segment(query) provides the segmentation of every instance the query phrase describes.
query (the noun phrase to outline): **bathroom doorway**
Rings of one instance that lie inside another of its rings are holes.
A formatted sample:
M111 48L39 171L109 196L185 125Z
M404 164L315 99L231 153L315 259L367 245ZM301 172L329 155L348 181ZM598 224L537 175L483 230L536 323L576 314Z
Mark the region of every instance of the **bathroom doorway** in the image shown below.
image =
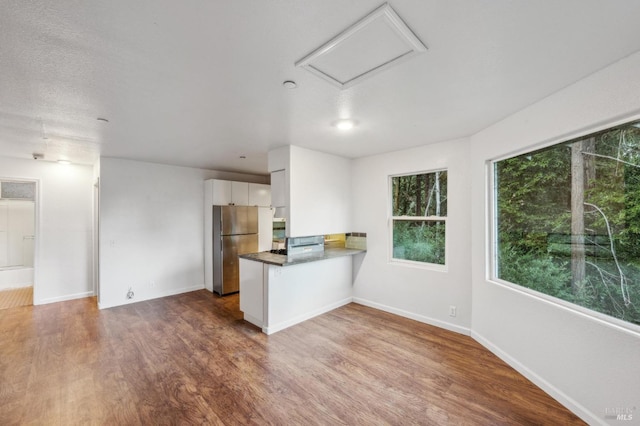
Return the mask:
M34 304L33 303L35 244L36 202L36 182L2 178L0 182L0 309Z

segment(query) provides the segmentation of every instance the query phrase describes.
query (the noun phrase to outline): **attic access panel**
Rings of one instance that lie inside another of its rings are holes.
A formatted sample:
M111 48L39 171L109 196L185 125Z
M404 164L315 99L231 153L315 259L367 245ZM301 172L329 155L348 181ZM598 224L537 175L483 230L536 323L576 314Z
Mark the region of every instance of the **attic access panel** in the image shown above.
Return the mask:
M300 66L318 76L342 89L349 87L400 62L427 50L426 46L421 42L387 2L380 7L350 27L334 38L294 64Z

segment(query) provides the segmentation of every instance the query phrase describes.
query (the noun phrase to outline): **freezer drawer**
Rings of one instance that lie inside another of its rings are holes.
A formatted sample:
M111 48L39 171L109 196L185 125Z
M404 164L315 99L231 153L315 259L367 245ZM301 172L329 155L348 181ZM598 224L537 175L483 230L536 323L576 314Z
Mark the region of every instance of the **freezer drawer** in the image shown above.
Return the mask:
M219 294L223 295L239 291L239 261L238 254L254 253L258 251L258 234L247 234L245 235L232 235L220 237L220 253L214 253L214 274L213 291Z

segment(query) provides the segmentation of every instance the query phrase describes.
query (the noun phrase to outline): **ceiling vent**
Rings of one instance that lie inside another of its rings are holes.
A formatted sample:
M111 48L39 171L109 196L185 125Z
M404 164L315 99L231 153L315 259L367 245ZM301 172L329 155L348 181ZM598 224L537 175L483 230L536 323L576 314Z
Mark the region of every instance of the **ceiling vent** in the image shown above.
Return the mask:
M328 42L295 63L295 66L300 66L342 89L349 87L369 77L417 54L427 50L426 46L417 38L413 32L402 20L389 4L385 3L381 6Z

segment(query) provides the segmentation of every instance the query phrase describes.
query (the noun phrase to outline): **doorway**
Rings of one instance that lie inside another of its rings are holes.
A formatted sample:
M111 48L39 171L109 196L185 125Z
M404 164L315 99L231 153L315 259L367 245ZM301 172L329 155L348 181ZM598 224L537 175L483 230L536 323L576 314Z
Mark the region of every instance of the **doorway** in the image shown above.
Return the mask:
M93 272L94 294L97 298L98 307L100 303L100 258L99 254L100 243L99 239L100 233L99 234L100 226L100 178L98 177L94 183L93 202Z
M33 304L33 292L35 272L34 267L36 231L36 182L10 179L0 179L0 309Z

